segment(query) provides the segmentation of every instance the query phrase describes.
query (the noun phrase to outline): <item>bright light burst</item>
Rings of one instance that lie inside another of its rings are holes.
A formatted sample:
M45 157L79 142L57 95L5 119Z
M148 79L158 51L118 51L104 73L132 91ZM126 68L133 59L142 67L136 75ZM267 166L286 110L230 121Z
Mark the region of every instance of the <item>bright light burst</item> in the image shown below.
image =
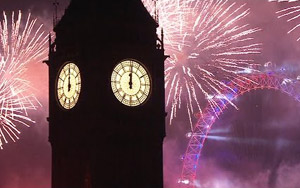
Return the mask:
M30 82L21 77L23 77L26 70L26 65L30 62L35 61L39 61L43 58L45 58L46 51L47 35L42 30L42 25L36 27L36 19L31 19L30 13L23 24L22 15L20 11L16 17L13 11L11 20L11 24L5 12L3 12L3 19L0 24L0 148L3 149L3 143L8 143L9 139L15 142L19 137L20 132L17 127L22 124L27 127L34 122L28 115L28 110L36 110L40 104L33 94L30 93Z
M281 10L276 12L277 15L278 13L278 18L283 18L287 19L287 22L292 22L296 21L297 22L296 25L289 30L288 33L289 34L297 30L300 31L300 23L298 21L300 17L300 7L299 5L297 6L292 6ZM288 2L296 2L299 0L285 0ZM281 2L285 2L281 0L279 0L276 1ZM298 37L297 41L300 41L300 37Z
M159 25L163 28L165 36L165 45L166 53L170 55L166 62L165 69L165 87L167 92L166 99L167 106L170 106L170 123L179 114L178 109L184 107L187 111L191 126L192 124L192 117L194 113L202 112L202 107L206 101L214 109L218 105L215 101L216 96L221 96L231 105L236 106L227 97L222 94L223 88L230 89L225 83L237 77L241 82L248 79L243 75L257 71L253 56L260 54L262 44L255 42L254 35L261 29L257 28L252 28L246 22L246 17L250 14L250 10L246 8L246 4L231 3L227 0L161 0L157 1L156 10L151 6L152 0L143 0L150 13L159 13Z

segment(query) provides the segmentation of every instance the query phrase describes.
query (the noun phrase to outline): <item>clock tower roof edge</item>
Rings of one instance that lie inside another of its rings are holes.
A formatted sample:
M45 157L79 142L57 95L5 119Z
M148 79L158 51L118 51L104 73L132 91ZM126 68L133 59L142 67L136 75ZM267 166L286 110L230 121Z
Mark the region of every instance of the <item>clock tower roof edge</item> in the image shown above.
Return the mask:
M108 20L112 18L123 19L131 20L130 22L146 24L152 27L158 28L158 24L154 18L150 14L145 7L141 0L107 0L103 1L95 0L71 0L71 1L63 16L54 28L54 31L58 31L64 25L75 24L79 24L82 22L86 22L88 17L90 19L92 14L93 18L100 21L100 25L102 20Z

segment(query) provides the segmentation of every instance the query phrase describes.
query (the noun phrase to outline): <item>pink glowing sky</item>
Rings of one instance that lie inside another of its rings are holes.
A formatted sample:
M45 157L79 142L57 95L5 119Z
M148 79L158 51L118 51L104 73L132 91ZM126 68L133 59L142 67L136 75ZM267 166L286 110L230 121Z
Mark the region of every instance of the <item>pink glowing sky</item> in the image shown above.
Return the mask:
M41 108L31 114L36 123L30 128L20 127L22 133L18 142L5 145L5 149L0 152L0 188L50 188L51 166L51 150L48 140L48 125L46 119L48 112L48 70L47 65L40 62L31 62L25 75L34 87L33 91L42 104ZM204 183L198 188L250 188L255 187L264 188L268 187L269 176L276 161L278 151L267 146L241 146L231 143L209 140L203 152L203 164L199 170L199 178ZM220 119L216 126L216 130L231 129L238 125L252 126L256 124L261 124L262 129L244 128L246 132L251 131L272 142L279 138L291 138L296 142L300 141L300 135L295 133L300 131L297 127L300 123L299 105L283 94L269 92L255 92L240 98L236 103L242 109L238 112L230 108ZM271 61L277 65L290 67L300 72L300 43L296 42L297 32L287 36L286 32L291 26L284 21L276 18L275 12L289 5L285 3L269 3L265 0L235 0L239 3L247 2L252 11L247 21L255 27L259 27L263 29L258 39L264 44L262 55L256 59L260 62L266 62ZM164 147L165 188L177 188L176 181L179 177L181 169L180 155L184 153L187 141L184 135L188 132L189 125L184 117L179 117L172 126L167 125L167 136ZM44 23L46 31L50 31L52 26L52 2L48 0L0 0L0 11L16 11L20 9L26 14L30 10L34 17L39 18L39 23ZM279 151L287 153L281 157L283 161L277 170L278 175L277 186L281 188L300 187L300 183L298 179L300 172L300 151L289 147ZM68 3L68 0L62 0L59 8L60 16ZM238 136L240 132L228 131L225 136ZM244 157L247 152L254 156L249 159ZM288 129L282 129L277 126L286 126ZM238 156L242 156L243 160L237 160ZM270 148L270 154L264 151ZM246 152L240 148L248 148ZM287 173L289 177L282 176Z

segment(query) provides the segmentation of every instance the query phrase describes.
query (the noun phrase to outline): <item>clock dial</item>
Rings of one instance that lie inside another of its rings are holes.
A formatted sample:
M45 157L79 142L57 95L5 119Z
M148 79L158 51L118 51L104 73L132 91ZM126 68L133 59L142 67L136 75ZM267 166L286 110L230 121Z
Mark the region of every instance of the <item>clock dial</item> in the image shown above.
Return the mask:
M115 96L119 101L125 105L130 106L136 106L140 105L145 102L148 97L149 97L151 86L150 76L144 67L138 62L134 60L124 60L117 65L114 69L111 78L111 84L113 92Z
M58 76L57 81L57 96L59 103L62 107L66 109L70 109L74 107L76 104L78 100L81 88L81 78L79 69L76 64L75 64L71 62L67 62L61 69Z

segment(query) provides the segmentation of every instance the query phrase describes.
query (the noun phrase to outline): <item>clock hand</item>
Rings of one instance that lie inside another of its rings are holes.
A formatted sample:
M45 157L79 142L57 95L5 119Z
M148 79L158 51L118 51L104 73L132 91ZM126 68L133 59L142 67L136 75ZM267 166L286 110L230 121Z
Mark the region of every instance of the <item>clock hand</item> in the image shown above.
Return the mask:
M68 91L69 93L71 88L70 79L70 75L68 78Z
M132 63L131 66L131 73L129 75L130 79L129 84L129 88L132 89L132 84L133 86L132 79Z
M129 74L130 79L129 84L129 88L132 89L132 84L133 86L132 79L132 73Z
M69 70L68 83L68 91L69 93L71 88L70 79L70 64L69 66Z

